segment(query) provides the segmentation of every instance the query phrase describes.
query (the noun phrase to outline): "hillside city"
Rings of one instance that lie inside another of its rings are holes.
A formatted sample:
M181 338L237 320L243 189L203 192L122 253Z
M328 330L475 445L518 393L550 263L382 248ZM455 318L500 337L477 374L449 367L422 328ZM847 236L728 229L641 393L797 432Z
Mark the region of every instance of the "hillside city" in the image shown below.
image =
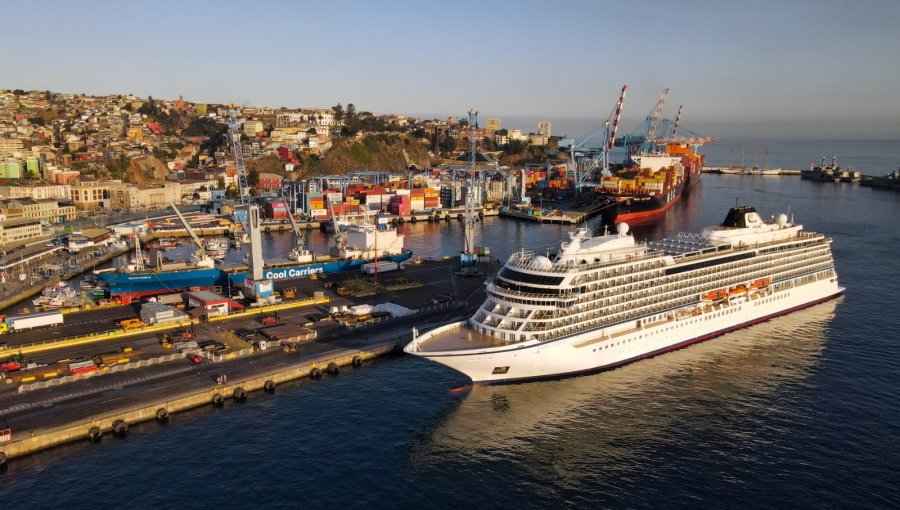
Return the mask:
M318 175L343 175L356 170L374 170L404 174L411 169L432 170L465 164L470 133L467 119L427 120L398 115L381 115L357 111L353 104L328 108L241 107L128 95L95 96L91 95L19 90L0 90L0 246L3 250L49 236L74 220L105 214L141 213L166 208L169 202L184 204L213 203L237 196L237 171L228 136L229 112L238 128L252 196L278 198L288 182L301 182ZM501 128L500 119L487 119L483 127L476 126L480 165L516 164L534 159L540 161L559 144L548 122L539 123L537 134Z

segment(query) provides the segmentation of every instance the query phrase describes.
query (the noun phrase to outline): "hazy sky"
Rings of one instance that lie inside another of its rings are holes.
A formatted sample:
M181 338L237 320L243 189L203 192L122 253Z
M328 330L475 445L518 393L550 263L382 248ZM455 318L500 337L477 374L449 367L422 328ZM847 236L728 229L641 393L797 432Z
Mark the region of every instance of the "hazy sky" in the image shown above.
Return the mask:
M684 125L713 136L763 136L900 137L900 1L815 1L521 1L256 1L100 2L43 0L2 3L5 48L0 53L0 88L47 89L88 94L125 93L202 101L293 107L355 103L359 109L378 112L463 114L473 104L487 116L574 117L604 119L610 113L622 84L630 85L625 111L628 129L650 113L663 87L671 88L665 116L672 117L679 104L685 104Z

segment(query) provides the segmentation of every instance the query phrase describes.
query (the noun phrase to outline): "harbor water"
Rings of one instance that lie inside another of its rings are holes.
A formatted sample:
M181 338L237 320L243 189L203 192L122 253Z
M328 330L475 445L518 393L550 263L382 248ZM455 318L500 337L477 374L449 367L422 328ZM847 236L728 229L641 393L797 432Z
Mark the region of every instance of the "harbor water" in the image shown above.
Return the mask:
M253 394L247 403L178 414L169 425L135 425L125 440L106 438L99 444L73 444L15 461L0 476L0 494L5 508L41 508L65 502L66 507L193 508L481 508L622 507L891 508L899 501L900 336L897 332L900 261L900 194L848 184L815 183L797 178L709 174L658 222L632 227L639 242L682 231L695 232L720 221L735 203L753 205L765 216L786 212L807 229L830 234L839 278L847 293L839 299L690 347L603 373L554 381L504 386L466 388L465 376L439 365L407 356L387 358L331 378L280 386L275 395ZM489 218L478 226L481 242L502 260L521 246L540 252L556 247L571 228ZM455 222L403 224L409 247L419 256L453 255L462 243L462 226ZM866 173L885 174L900 158L895 143L882 152L882 161ZM264 236L272 254L290 246L290 236L275 233ZM311 248L322 249L330 241L316 232L310 235ZM797 161L827 154L795 155Z

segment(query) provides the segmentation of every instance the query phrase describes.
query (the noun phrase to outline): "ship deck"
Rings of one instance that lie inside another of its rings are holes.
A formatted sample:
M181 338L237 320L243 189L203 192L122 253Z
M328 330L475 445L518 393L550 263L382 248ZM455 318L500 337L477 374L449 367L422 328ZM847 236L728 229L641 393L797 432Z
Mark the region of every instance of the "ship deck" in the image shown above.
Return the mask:
M505 341L486 335L481 334L468 327L462 326L442 333L426 341L419 343L420 352L433 352L478 349L505 346L518 342Z

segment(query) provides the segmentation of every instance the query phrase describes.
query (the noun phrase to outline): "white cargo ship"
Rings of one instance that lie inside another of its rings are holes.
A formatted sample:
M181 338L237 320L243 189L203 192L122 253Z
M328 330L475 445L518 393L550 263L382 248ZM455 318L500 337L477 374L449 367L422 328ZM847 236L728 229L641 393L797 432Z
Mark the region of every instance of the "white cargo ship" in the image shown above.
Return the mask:
M499 383L570 375L608 369L695 343L836 297L844 290L838 283L828 236L805 231L783 214L766 222L751 206L731 208L723 224L705 228L702 234L683 234L649 243L636 243L626 224L618 224L617 233L592 237L587 229L576 230L555 256L546 256L523 250L513 254L487 287L487 298L472 318L419 334L414 330L414 339L404 351L452 367L479 383Z

